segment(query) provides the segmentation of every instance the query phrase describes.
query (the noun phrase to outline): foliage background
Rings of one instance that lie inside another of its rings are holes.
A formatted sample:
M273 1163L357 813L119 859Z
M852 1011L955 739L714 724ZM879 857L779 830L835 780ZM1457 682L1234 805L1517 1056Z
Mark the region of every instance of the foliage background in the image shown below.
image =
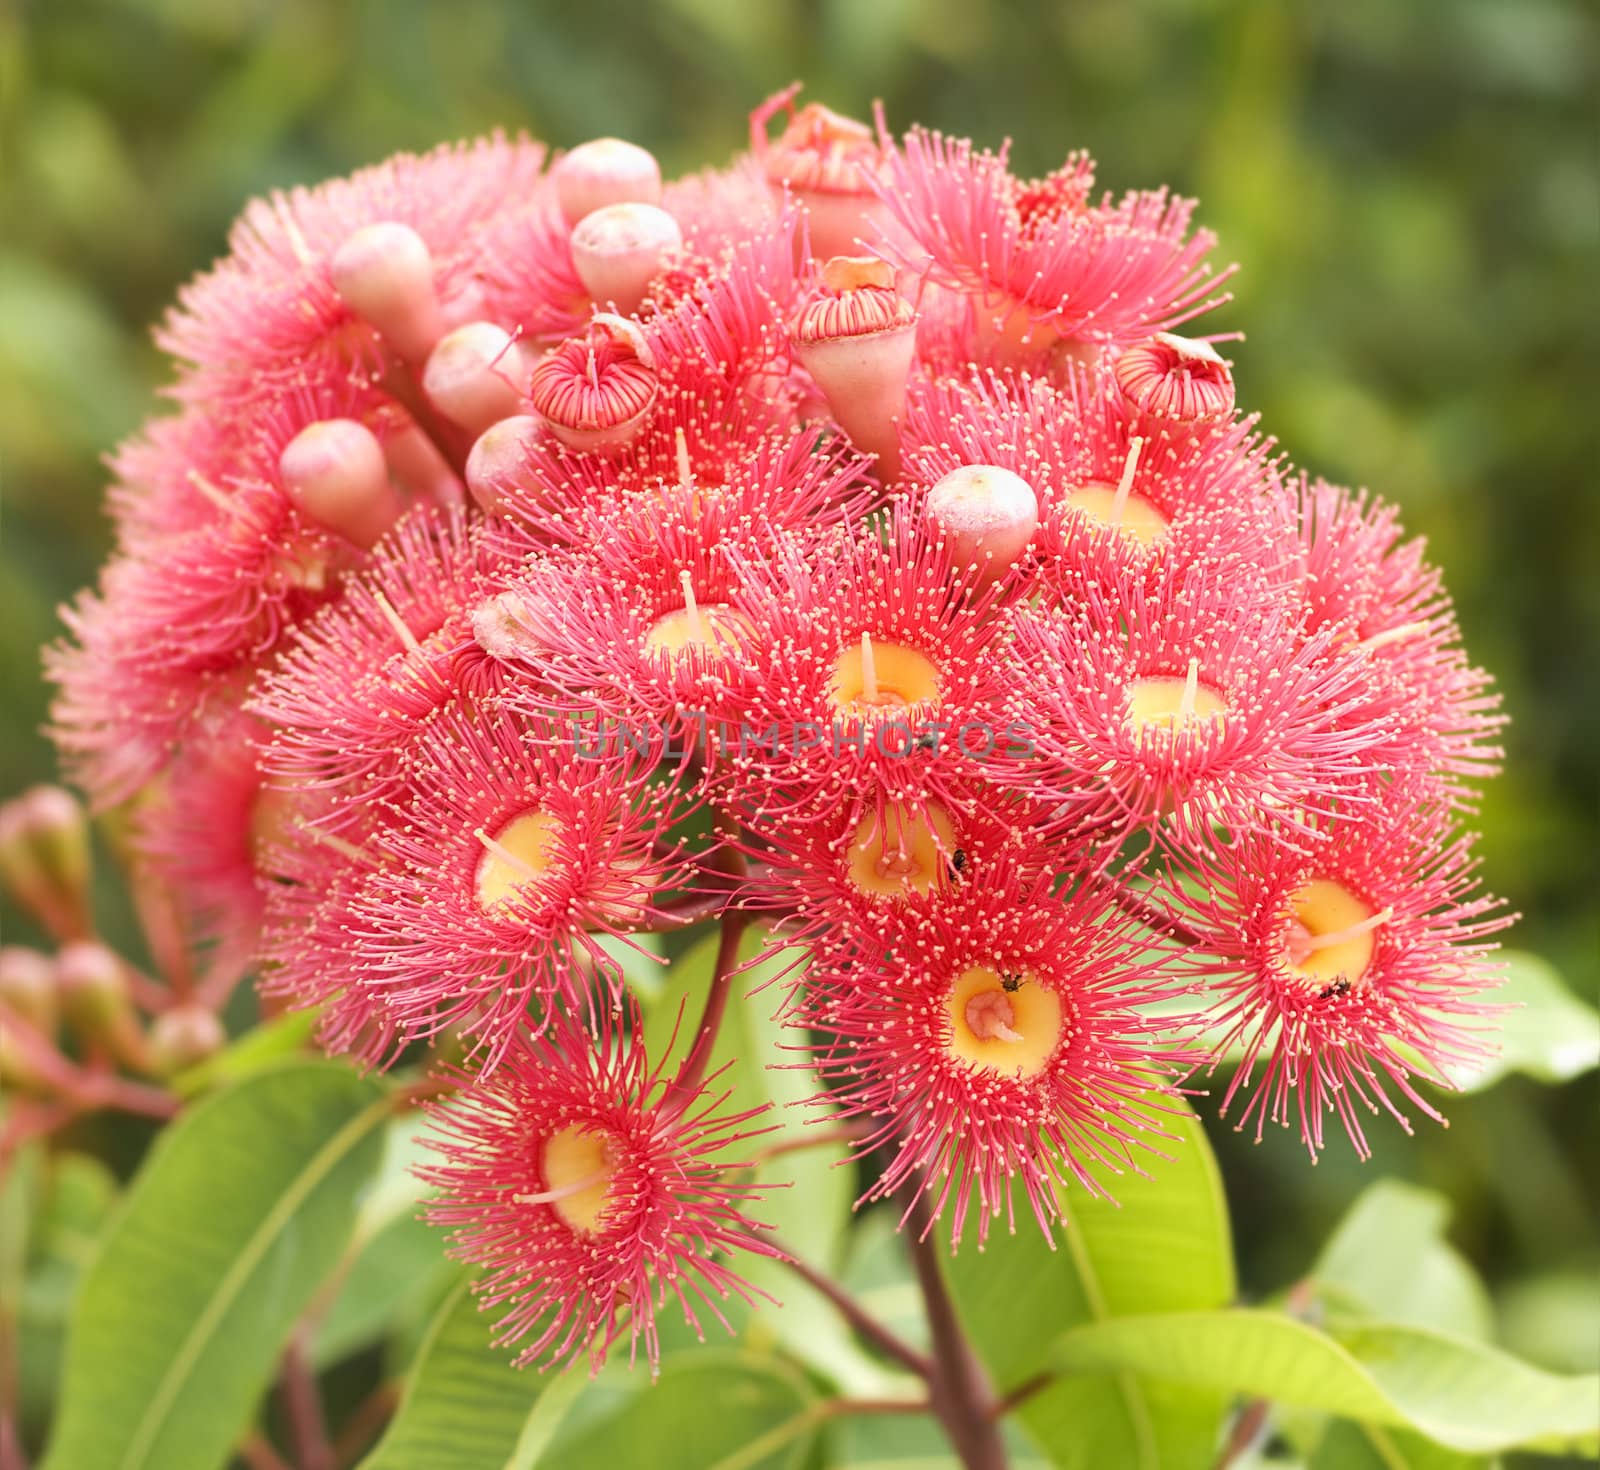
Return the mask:
M1593 437L1597 320L1596 12L1582 0L1352 0L1334 6L1253 0L1027 0L667 0L653 6L532 0L16 0L0 7L0 493L0 794L50 776L37 648L59 632L54 607L93 575L106 549L100 456L148 410L164 373L146 332L180 282L222 250L227 223L248 195L502 124L566 145L609 131L652 145L671 171L724 159L742 143L747 109L798 75L814 95L858 116L880 95L894 124L917 119L991 143L1011 135L1023 171L1044 171L1075 145L1095 153L1106 188L1170 184L1203 200L1202 216L1244 268L1220 326L1249 329L1233 352L1241 394L1298 464L1395 499L1446 570L1473 655L1498 675L1512 716L1508 768L1483 805L1485 878L1525 915L1515 942L1551 956L1581 992L1595 989L1600 707L1591 690L1600 525ZM1287 1134L1256 1148L1217 1127L1248 1293L1294 1277L1360 1186L1384 1172L1444 1190L1456 1203L1455 1240L1495 1289L1504 1345L1554 1369L1600 1367L1600 1176L1579 1164L1595 1115L1591 1081L1555 1091L1518 1079L1452 1106L1450 1131L1377 1129L1378 1158L1362 1167L1338 1147L1313 1171ZM27 937L24 922L3 911L6 937Z

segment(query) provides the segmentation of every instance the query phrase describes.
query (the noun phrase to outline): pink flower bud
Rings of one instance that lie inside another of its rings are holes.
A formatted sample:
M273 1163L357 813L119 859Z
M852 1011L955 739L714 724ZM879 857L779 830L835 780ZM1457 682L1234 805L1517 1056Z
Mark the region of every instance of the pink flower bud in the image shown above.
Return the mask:
M576 226L584 217L606 206L625 203L658 204L663 188L659 166L651 152L623 140L607 137L584 143L562 157L552 169L559 205L569 228Z
M488 322L477 322L458 328L442 339L427 360L422 383L431 403L451 421L477 435L496 422L515 413L519 404L524 359L510 335L503 328Z
M1126 350L1117 360L1114 371L1118 386L1133 405L1153 417L1175 423L1196 424L1228 416L1234 408L1235 391L1228 364L1209 343L1163 332Z
M682 232L675 218L655 205L639 203L620 203L602 207L584 217L571 234L572 263L589 296L597 303L611 303L620 314L636 312L652 280L661 270L665 257L682 246Z
M78 800L59 786L38 786L0 807L0 883L58 938L80 938L88 929L89 838L86 818Z
M931 488L926 511L934 528L942 533L957 567L977 566L980 589L1000 579L1021 558L1038 524L1038 499L1032 487L1015 473L993 465L967 465L948 473Z
M469 455L465 468L467 486L474 500L485 513L494 514L500 510L508 492L524 484L528 455L535 441L544 435L544 426L541 420L530 415L513 415L490 426L476 441Z
M329 419L309 425L291 440L280 455L279 468L289 497L307 518L368 550L392 527L403 509L400 498L390 481L384 452L375 435L361 423L348 419Z
M195 1065L217 1052L226 1042L226 1032L215 1014L201 1006L181 1006L163 1013L153 1022L149 1037L149 1067L159 1077L170 1077Z
M880 475L887 481L899 475L899 422L904 413L907 381L915 346L916 316L910 304L895 291L892 267L869 257L834 257L824 266L822 282L802 306L790 330L796 353L825 396L832 415L859 449L877 456Z
M562 443L573 449L604 454L619 451L637 438L657 397L658 381L649 347L640 329L626 318L599 313L584 333L570 338L547 355L534 370L529 387L530 404Z
M427 245L413 229L400 223L384 222L362 227L349 236L332 257L330 270L335 288L354 312L374 327L399 356L414 363L425 359L444 329L435 287L433 262Z
M463 503L464 485L431 438L417 424L411 423L386 435L383 443L383 451L392 478L415 498L430 500L443 507Z
M27 1022L48 1039L54 1036L58 1018L55 969L49 957L38 951L17 946L0 947L0 1003Z

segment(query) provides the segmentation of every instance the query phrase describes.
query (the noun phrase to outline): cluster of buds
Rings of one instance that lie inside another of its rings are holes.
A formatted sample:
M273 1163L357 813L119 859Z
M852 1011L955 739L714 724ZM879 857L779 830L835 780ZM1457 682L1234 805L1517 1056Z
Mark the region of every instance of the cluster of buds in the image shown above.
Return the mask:
M960 1238L1021 1206L1048 1234L1073 1189L1102 1190L1119 1169L1158 1168L1167 1096L1201 1067L1243 1054L1222 1106L1299 1125L1314 1152L1332 1115L1362 1151L1366 1115L1435 1113L1426 1091L1481 1048L1497 908L1477 891L1461 814L1497 760L1497 699L1463 652L1448 596L1388 505L1295 473L1237 403L1222 339L1176 335L1227 295L1191 202L1160 191L1099 196L1084 154L1039 181L1015 177L1005 153L796 105L790 90L756 112L750 153L727 168L665 183L649 152L606 138L553 158L536 142L491 137L252 205L225 259L186 289L159 337L177 361L176 415L155 421L114 460L117 551L50 656L60 751L97 806L126 807L139 850L182 897L188 939L280 1001L317 1008L323 1043L376 1066L446 1033L465 1058L439 1111L434 1207L530 1362L602 1355L620 1332L654 1352L656 1307L742 1291L730 1256L767 1250L742 1143L772 1120L724 1111L706 1065L750 921L792 956L777 1006L791 1043L747 1065L806 1066L874 1161L869 1195L895 1193ZM725 935L709 1000L679 1066L648 1058L620 958L640 937L719 918Z
M56 1125L109 1102L161 1117L171 1110L171 1099L159 1088L126 1080L128 1071L160 1083L209 1057L226 1039L214 1010L150 980L98 938L92 909L89 826L81 803L61 787L39 786L0 806L0 890L37 924L52 948L0 945L0 1083L23 1099L0 1133L0 1161L38 1125Z

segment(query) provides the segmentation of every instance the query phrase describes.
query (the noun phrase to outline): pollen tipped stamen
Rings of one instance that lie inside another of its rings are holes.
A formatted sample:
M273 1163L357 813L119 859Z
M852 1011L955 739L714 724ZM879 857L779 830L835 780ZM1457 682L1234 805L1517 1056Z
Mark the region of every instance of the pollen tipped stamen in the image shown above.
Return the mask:
M197 470L191 468L186 473L187 482L216 507L231 517L237 518L242 514L241 509L227 493Z

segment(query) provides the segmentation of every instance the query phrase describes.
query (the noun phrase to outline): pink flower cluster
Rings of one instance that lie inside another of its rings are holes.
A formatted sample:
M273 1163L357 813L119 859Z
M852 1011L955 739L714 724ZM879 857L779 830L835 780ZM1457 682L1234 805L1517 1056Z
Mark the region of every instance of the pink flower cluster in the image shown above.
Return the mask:
M670 1293L690 1315L739 1287L727 1253L776 1250L749 1218L751 1114L727 1116L705 1062L720 1010L711 1004L678 1071L647 1059L619 957L636 938L720 914L730 934L714 988L736 984L738 923L758 917L797 961L769 996L793 1037L789 1052L746 1063L814 1067L825 1102L856 1126L873 1196L922 1193L958 1239L1021 1204L1048 1232L1065 1190L1158 1163L1171 1092L1207 1061L1237 1066L1223 1096L1249 1119L1295 1119L1314 1152L1331 1113L1364 1151L1363 1115L1435 1110L1421 1090L1482 1048L1496 906L1478 893L1462 814L1497 759L1498 701L1465 654L1439 577L1384 503L1294 473L1236 401L1224 340L1175 333L1227 298L1192 203L1160 191L1101 195L1085 154L1036 181L967 142L845 119L788 91L755 114L751 150L728 168L664 183L649 152L610 138L557 154L495 136L252 204L221 262L185 289L158 337L177 362L176 407L114 457L116 552L52 656L58 742L77 779L103 805L129 803L142 847L186 895L192 932L213 968L259 963L265 991L319 1009L323 1041L374 1064L447 1033L468 1059L441 1117L436 1205L530 1361L602 1354L619 1332L655 1351L654 1311Z

